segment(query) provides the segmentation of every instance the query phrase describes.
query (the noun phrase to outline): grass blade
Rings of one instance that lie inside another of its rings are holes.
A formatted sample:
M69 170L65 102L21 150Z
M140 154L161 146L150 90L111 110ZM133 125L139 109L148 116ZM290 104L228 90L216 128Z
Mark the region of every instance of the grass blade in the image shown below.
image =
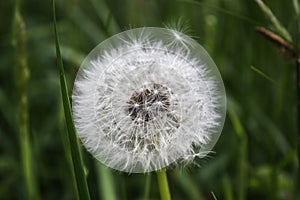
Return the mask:
M300 13L299 5L298 0L293 0L293 4L294 8L296 14L299 15Z
M26 45L26 33L25 24L21 14L19 10L19 1L16 1L15 9L14 13L13 30L13 44L15 48L16 54L16 83L18 94L18 126L19 138L21 153L23 173L25 181L27 193L27 198L35 200L39 198L36 181L33 171L34 167L32 156L32 146L30 138L29 129L28 97L27 95L29 75L29 69L27 64Z
M190 200L195 200L204 199L204 197L200 188L201 188L201 184L199 187L199 183L196 183L191 176L185 173L181 170L177 170L171 175L173 175L174 181L184 193L185 197Z
M276 83L271 77L267 75L263 72L257 68L253 66L251 66L251 70L252 70L267 80L276 85Z
M55 1L53 0L53 17L54 25L55 39L57 59L57 66L59 70L61 87L62 97L65 116L68 131L67 132L70 146L72 162L72 169L76 184L78 199L88 200L90 197L83 164L82 157L79 146L75 128L73 123L71 111L71 107L69 99L68 90L65 76L63 66L61 54L59 44L56 24Z
M213 193L215 192L211 192L212 195L214 200L217 200L217 198L215 194Z
M268 6L261 0L255 0L258 5L260 8L270 21L277 33L281 35L283 37L289 42L292 42L292 40L291 36L287 30L283 27L279 21Z
M115 192L114 188L114 184L113 175L110 170L110 169L98 162L96 165L98 170L98 179L100 183L101 188L99 188L100 193L101 192L100 196L101 194L102 199L109 200L116 200L118 199Z
M99 26L92 22L92 21L88 16L86 13L84 13L80 7L77 6L73 8L72 12L69 12L70 19L76 24L78 28L82 30L88 37L90 39L96 44L100 43L103 40L107 37L106 33L102 30L101 30Z
M229 99L228 114L231 122L239 140L239 150L237 158L238 157L239 158L237 162L238 168L238 186L239 184L238 190L237 199L241 200L246 199L247 195L248 180L247 173L248 169L247 156L248 152L247 151L248 145L248 141L246 132L244 127L238 116L237 112L235 110L235 106L233 101Z
M144 197L143 195L144 200L146 200L150 199L149 194L150 194L151 180L151 173L149 173L145 174L146 177L145 184Z
M97 15L104 26L103 28L107 35L112 35L121 31L121 30L115 19L107 5L105 1L94 0L90 0L90 1L92 5L95 9Z
M209 3L204 2L200 2L193 0L178 0L176 1L181 2L191 4L193 5L206 7L219 12L233 17L238 19L242 20L251 24L259 24L259 23L248 17L227 9L217 6L214 5Z

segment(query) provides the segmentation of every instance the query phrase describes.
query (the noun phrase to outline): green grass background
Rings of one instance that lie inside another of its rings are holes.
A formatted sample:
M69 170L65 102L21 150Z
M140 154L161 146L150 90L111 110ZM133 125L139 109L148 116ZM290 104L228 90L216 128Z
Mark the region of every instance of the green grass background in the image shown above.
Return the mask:
M135 27L154 26L161 27L181 20L187 22L191 30L189 34L205 47L217 65L224 81L228 99L228 113L222 134L214 149L215 153L197 162L201 167L193 165L173 167L167 170L173 200L188 200L213 199L212 191L218 199L295 199L299 198L297 147L296 96L295 80L296 72L295 61L283 58L269 41L255 31L255 26L271 27L269 22L254 0L201 0L192 2L168 0L57 0L56 5L58 32L67 81L70 90L80 64L84 58L96 45L110 36L124 30ZM70 156L60 90L59 74L56 64L56 60L51 1L29 0L20 2L19 10L25 26L15 23L15 0L0 1L0 164L0 199L76 199L76 189L72 176ZM155 174L129 174L113 171L103 166L82 148L82 151L91 199L159 199L159 193ZM292 36L294 46L299 47L299 25L300 21L295 4L296 0L283 1L277 0L265 0L267 4ZM273 83L252 69L252 65L274 80ZM23 167L27 165L30 176L28 184Z

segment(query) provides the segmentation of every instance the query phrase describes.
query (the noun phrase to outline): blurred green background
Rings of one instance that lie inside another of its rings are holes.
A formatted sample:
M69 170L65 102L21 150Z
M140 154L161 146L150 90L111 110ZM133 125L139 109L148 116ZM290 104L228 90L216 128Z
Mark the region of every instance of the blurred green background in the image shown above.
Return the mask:
M296 63L291 59L284 59L276 50L271 42L254 30L257 25L272 29L267 18L254 0L202 0L194 1L150 0L57 0L56 9L60 42L69 88L72 88L72 84L81 61L97 44L114 34L133 27L154 26L162 27L182 20L190 26L189 34L195 37L198 42L205 47L217 65L223 78L228 98L228 113L224 129L218 142L214 149L215 153L204 159L195 161L201 166L192 165L172 167L167 171L173 200L190 200L213 199L212 191L218 199L296 199L300 188L297 184L298 177L296 103ZM57 71L52 15L52 4L50 0L45 1L35 0L20 1L19 10L22 16L16 17L14 0L2 0L0 4L0 162L0 199L76 199L76 191L70 168L70 160L66 138L66 128L62 105L58 69ZM155 174L128 174L114 171L104 167L83 150L83 154L91 199L159 199L159 193ZM297 0L265 0L266 3L292 36L294 46L299 46L299 9ZM32 182L26 184L23 168L25 164L31 172ZM271 78L274 83L256 71L259 70ZM28 163L24 162L26 155L32 155ZM32 188L28 197L28 184ZM25 70L21 66L28 66Z

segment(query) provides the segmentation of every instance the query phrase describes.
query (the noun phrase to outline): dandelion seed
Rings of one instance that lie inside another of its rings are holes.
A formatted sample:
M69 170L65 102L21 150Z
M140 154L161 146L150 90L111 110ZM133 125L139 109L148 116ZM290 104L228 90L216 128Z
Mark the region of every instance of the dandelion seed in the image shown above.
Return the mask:
M209 153L220 135L224 122L226 106L224 85L215 64L203 48L195 41L184 34L174 30L159 28L139 28L126 31L111 37L97 46L87 57L82 64L75 80L73 92L73 113L75 125L82 143L93 156L106 165L117 170L133 173L139 173L155 171L174 163L191 160L197 157L204 157Z

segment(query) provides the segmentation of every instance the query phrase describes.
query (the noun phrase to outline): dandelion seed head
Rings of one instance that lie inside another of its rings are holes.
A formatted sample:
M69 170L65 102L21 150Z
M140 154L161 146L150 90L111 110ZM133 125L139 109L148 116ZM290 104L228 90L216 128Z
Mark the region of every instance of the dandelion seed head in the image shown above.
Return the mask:
M133 173L143 173L158 170L171 164L185 161L189 162L196 157L204 157L211 151L221 132L224 122L226 106L224 85L215 64L203 48L195 41L182 33L173 30L160 28L139 28L126 31L111 37L97 46L87 57L82 64L75 80L72 97L74 122L79 136L84 146L93 156L106 165L117 170Z

